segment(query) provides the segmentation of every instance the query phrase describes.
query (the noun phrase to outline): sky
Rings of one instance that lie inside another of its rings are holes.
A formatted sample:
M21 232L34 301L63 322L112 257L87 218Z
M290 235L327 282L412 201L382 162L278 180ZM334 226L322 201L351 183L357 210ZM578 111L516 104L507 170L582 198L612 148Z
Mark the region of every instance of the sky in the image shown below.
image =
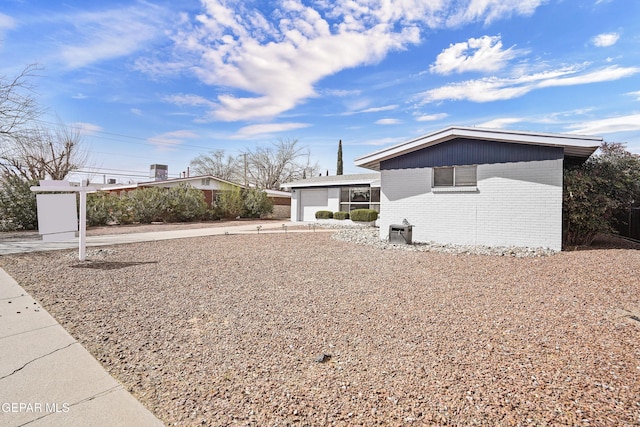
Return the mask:
M40 119L45 125L61 124L80 130L91 159L86 169L95 183L114 177L119 182L148 180L150 164L168 164L170 177L178 177L198 155L221 149L234 156L284 140L297 140L324 173L335 174L338 140L343 142L344 174L368 172L352 164L357 157L452 125L602 136L605 141L626 143L628 151L640 154L640 0L292 0L274 1L176 0L88 2L84 0L3 0L0 6L0 76L15 76L31 63L42 67L35 78L37 100L47 111Z

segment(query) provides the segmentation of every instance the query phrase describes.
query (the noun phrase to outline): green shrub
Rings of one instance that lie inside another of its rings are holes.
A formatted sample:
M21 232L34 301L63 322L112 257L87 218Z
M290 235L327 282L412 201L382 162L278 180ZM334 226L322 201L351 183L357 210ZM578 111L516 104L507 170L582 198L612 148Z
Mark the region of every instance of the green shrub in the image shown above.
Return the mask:
M273 204L265 191L257 188L250 188L243 191L244 203L242 215L243 217L258 218L265 214L269 214L273 212Z
M95 193L89 193L87 196L86 212L87 216L87 224L90 226L99 226L106 225L113 222L119 222L119 220L122 216L122 210L123 204L120 197L114 193L108 193L103 191L99 191Z
M320 210L322 211L317 211L315 214L315 218L318 219L329 219L333 218L333 212L324 210Z
M339 211L334 213L333 214L333 218L337 220L344 220L349 219L350 216L349 212L345 212Z
M233 185L228 185L226 188L216 193L215 208L216 211L219 216L229 218L234 218L239 216L243 213L244 207L244 201L241 187Z
M148 188L138 188L132 191L127 192L122 196L125 200L125 207L130 211L134 222L147 223L163 221L163 213L167 208L166 204L165 189L157 187L150 187Z
M7 176L0 184L0 231L29 230L37 229L36 193L30 191L30 187L38 183L24 180L16 176Z
M187 184L180 184L179 186L173 187L167 190L165 196L166 199L165 204L166 208L162 214L162 220L166 222L185 222L204 219L206 217L207 207L203 192Z
M350 211L350 217L352 221L359 222L370 222L375 221L378 217L378 212L374 210L370 209L358 209Z

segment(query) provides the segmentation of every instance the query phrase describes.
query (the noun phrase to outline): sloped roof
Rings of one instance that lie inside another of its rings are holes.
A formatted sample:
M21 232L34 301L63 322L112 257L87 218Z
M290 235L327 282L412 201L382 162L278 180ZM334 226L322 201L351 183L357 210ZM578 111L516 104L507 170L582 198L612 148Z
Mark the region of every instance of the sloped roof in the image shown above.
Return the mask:
M143 187L161 185L167 183L183 182L187 182L195 180L200 180L204 178L212 179L226 184L235 186L244 187L244 185L236 183L231 182L217 177L212 175L198 175L194 176L184 177L178 178L174 178L162 180L156 180L150 181L140 182L136 185Z
M290 192L277 190L266 189L263 191L265 191L268 197L278 197L291 198L291 194Z
M380 162L402 155L458 138L485 140L522 144L563 147L565 156L582 158L586 159L599 147L602 141L602 137L567 134L545 133L536 133L532 132L452 126L369 154L355 159L355 165L374 170L380 170Z
M343 175L323 176L313 177L301 180L294 181L282 184L280 188L291 188L314 187L335 186L350 185L367 184L375 187L380 185L380 173L374 172L375 173L355 174Z

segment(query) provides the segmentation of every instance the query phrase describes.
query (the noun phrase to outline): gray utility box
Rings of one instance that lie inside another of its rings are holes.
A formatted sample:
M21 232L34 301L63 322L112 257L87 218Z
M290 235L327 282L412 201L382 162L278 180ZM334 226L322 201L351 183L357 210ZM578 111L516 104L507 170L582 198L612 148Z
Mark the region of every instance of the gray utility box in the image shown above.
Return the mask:
M389 243L398 244L412 244L412 225L394 225L389 225Z

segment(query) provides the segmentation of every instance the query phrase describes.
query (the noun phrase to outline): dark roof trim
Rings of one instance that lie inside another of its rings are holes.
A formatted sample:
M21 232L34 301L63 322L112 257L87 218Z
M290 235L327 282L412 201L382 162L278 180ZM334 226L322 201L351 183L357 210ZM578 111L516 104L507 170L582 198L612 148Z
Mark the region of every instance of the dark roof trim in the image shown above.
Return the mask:
M566 156L582 158L587 158L598 148L602 141L602 137L567 134L538 133L518 131L454 126L425 135L372 153L355 159L355 165L374 170L380 170L380 162L454 139L461 138L476 140L486 140L500 142L557 147L562 147Z

